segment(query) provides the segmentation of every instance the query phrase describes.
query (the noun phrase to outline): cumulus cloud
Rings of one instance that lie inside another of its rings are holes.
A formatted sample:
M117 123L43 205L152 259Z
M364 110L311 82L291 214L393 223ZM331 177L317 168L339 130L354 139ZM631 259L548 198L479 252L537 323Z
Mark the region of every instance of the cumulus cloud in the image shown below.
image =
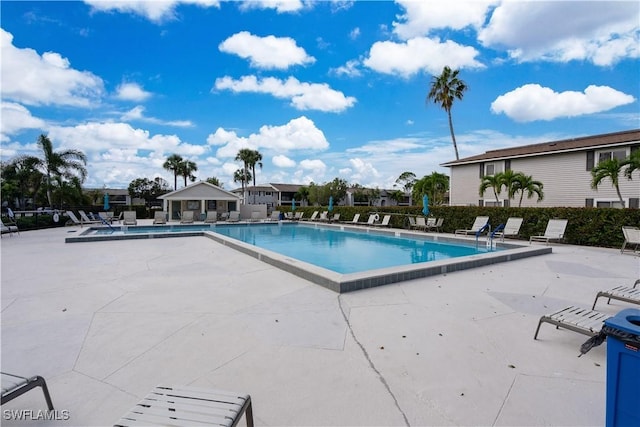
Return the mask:
M135 0L85 0L86 4L90 5L93 12L107 12L116 11L122 13L129 13L142 16L153 22L159 23L176 18L175 11L176 7L182 4L189 5L196 5L202 7L219 7L220 3L219 0L173 0L153 1L149 0L145 1Z
M440 74L445 65L454 68L484 68L484 65L475 59L480 54L474 47L464 46L450 40L443 43L436 38L417 37L402 43L390 41L377 42L373 44L369 52L369 56L364 60L364 65L380 73L398 75L408 78L422 71L426 71L430 74Z
M276 167L287 168L295 167L296 166L296 162L288 157L284 155L277 155L272 158L272 162Z
M498 97L491 105L491 112L498 114L502 113L514 120L520 122L529 122L539 120L551 120L561 117L572 117L601 112L634 102L635 98L607 86L600 86L590 85L582 92L573 91L557 92L549 88L534 84L528 84Z
M257 133L252 134L247 137L240 137L234 131L230 131L220 128L208 136L207 141L209 145L221 146L216 152L216 157L235 157L240 149L247 148L258 150L266 150L280 154L298 151L316 151L328 149L329 145L322 131L315 126L314 122L302 115L282 126L262 126Z
M33 116L29 110L21 104L9 102L2 102L0 105L0 142L6 142L10 140L10 136L24 129L41 129L45 127L45 121L39 118Z
M330 88L328 84L302 83L292 76L283 81L274 77L259 79L255 76L244 76L238 80L227 76L216 79L214 88L218 90L229 90L236 93L260 93L269 94L277 98L290 99L291 106L299 110L317 110L327 112L341 112L353 106L357 100L353 97L347 97L341 92Z
M300 168L315 175L320 177L324 175L327 168L326 164L322 160L316 159L305 159L299 162Z
M380 175L376 169L371 162L367 162L360 158L353 158L348 160L352 166L351 169L353 170L349 178L355 182L361 182L367 180L378 178Z
M299 47L294 39L287 37L278 37L272 36L260 37L252 34L246 31L242 31L231 36L219 44L219 50L223 52L236 55L244 59L248 59L253 67L264 69L278 69L283 70L295 65L306 65L314 63L316 61L314 57L308 55L303 48Z
M145 101L153 95L151 93L144 90L141 86L136 83L122 83L117 87L116 92L116 98L121 100L128 101L133 101L138 102Z
M69 60L54 52L46 52L40 55L34 50L27 48L23 49L17 48L13 45L13 35L0 28L0 45L1 51L0 72L3 98L29 105L57 105L62 106L85 107L98 103L103 93L103 80L89 72L83 72L71 68Z
M592 1L551 1L549 2L504 2L495 9L488 25L479 32L478 38L484 46L499 49L507 49L510 57L522 62L542 60L564 62L573 60L588 61L600 66L608 66L614 64L624 58L640 58L640 27L638 18L640 14L640 3L633 1L598 2ZM544 23L544 31L522 31L528 28L538 28L540 23Z
M358 67L361 65L357 59L348 61L342 66L330 70L331 73L339 76L356 77L360 76L362 74Z
M461 30L469 26L479 28L483 25L489 8L498 2L494 0L483 1L479 0L469 1L458 1L452 2L434 1L395 0L405 10L404 14L398 16L399 22L393 22L394 32L398 37L406 40L411 38L428 34L433 29L449 28L455 30Z

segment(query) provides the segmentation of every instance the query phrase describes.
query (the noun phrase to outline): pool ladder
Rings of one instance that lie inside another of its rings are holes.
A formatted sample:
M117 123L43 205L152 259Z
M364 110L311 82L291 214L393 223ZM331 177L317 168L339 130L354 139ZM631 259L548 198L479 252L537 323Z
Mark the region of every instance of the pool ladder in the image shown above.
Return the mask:
M491 250L495 248L495 245L493 239L496 232L505 227L501 224L491 233L491 226L488 222L475 233L476 239L476 249L479 244L479 239L483 232L487 231L487 236L486 247Z

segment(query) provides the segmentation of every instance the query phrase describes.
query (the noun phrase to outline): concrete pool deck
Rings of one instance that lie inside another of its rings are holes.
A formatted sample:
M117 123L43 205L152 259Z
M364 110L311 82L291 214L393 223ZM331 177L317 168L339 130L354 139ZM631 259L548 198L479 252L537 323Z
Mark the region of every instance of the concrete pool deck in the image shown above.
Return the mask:
M69 410L68 421L17 421L4 419L7 410L46 410L41 391L35 389L3 406L3 425L109 426L158 383L238 390L252 395L256 425L282 426L455 425L604 425L605 409L606 343L578 359L579 347L588 337L543 324L537 341L532 340L539 317L570 305L590 307L597 291L621 284L631 285L640 275L640 256L618 250L553 244L553 254L549 254L342 294L338 294L204 237L64 244L65 237L81 231L76 227L25 232L1 238L1 359L3 372L46 377L56 410ZM612 315L631 305L613 301L597 305L599 310Z

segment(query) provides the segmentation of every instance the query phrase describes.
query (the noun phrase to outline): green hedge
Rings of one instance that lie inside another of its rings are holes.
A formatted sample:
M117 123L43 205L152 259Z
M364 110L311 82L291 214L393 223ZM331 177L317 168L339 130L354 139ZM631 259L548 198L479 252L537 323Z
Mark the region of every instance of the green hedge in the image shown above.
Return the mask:
M442 232L454 233L456 229L469 229L477 216L489 216L492 229L506 222L509 217L523 217L523 222L520 232L520 239L528 241L531 235L543 235L549 219L559 218L568 220L564 242L575 245L605 247L620 247L624 240L621 227L626 225L640 227L640 209L588 208L516 208L460 206L431 206L429 216L444 218ZM377 213L381 216L385 214L393 214L390 223L393 228L408 228L408 216L422 215L422 206L400 207L357 207L335 206L332 213L340 213L342 221L350 221L356 213L361 213L360 222L366 222L369 214ZM303 218L309 218L313 212L327 210L327 207L296 207L297 212L305 212ZM280 211L287 212L287 208L280 207Z

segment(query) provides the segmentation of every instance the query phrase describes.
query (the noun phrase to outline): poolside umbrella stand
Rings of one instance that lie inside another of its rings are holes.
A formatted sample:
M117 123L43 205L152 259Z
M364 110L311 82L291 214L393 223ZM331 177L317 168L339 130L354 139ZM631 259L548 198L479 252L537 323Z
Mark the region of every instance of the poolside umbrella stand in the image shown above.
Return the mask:
M427 216L429 213L428 201L428 197L425 193L425 195L423 195L423 207L422 212L424 216Z

